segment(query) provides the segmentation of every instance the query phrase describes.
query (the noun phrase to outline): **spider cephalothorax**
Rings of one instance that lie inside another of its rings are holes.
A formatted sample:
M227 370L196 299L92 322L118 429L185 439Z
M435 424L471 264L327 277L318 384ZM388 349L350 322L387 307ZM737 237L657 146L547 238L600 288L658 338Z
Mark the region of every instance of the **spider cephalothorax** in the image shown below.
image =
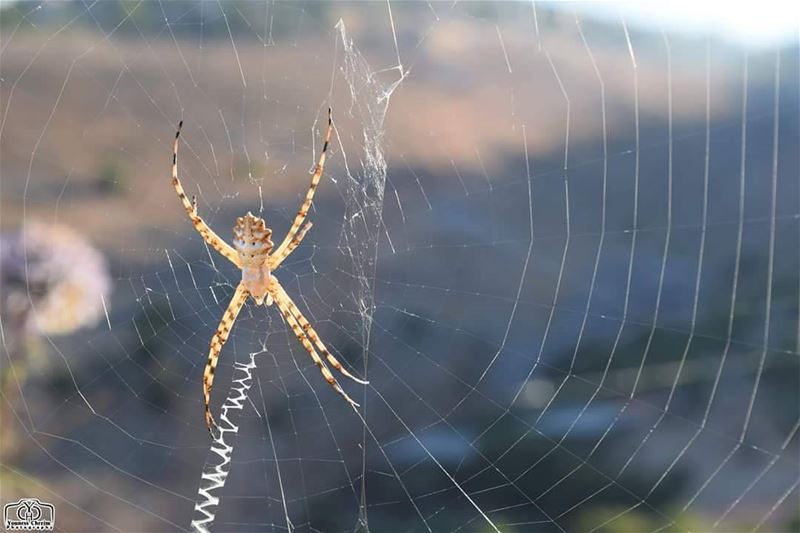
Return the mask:
M216 234L198 214L196 198L188 199L178 178L177 169L177 152L181 123L175 137L173 149L172 183L194 226L208 244L241 269L242 278L220 323L211 341L209 355L203 377L205 412L207 425L210 431L215 425L210 409L210 395L219 354L244 303L250 295L259 305L276 303L284 319L322 373L326 381L352 405L359 406L343 390L320 356L321 353L332 367L346 376L363 385L368 383L351 375L328 350L310 324L272 273L301 242L311 226L311 222L304 222L323 171L327 149L332 131L331 112L329 108L325 141L306 196L285 238L273 253L272 231L266 227L265 221L249 212L243 217L239 217L234 228L234 246L229 245Z

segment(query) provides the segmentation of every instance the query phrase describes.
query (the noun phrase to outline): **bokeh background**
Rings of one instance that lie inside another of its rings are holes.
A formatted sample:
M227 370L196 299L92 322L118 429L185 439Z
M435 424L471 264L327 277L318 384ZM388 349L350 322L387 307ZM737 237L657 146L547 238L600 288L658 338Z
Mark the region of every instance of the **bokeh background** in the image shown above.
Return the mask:
M2 312L0 493L3 504L31 496L55 504L58 531L188 531L210 442L203 420L201 382L207 344L236 285L238 272L205 246L188 221L169 182L171 142L178 120L185 122L179 166L185 190L198 196L201 214L225 238L237 215L259 211L281 238L296 211L318 152L327 106L334 107L335 141L311 217L315 228L277 275L335 353L371 385L341 384L363 404L358 417L330 390L274 308L246 307L222 355L212 403L218 411L240 362L256 365L213 531L797 531L800 472L800 63L797 7L777 4L713 5L494 3L324 3L156 1L0 2L0 193Z

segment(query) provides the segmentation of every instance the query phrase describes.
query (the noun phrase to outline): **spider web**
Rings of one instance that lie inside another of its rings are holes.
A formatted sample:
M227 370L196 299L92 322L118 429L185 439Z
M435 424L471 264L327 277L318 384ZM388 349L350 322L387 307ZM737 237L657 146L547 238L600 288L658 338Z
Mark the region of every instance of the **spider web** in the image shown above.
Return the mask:
M6 288L2 307L2 504L33 496L56 505L56 528L71 531L705 531L796 530L800 459L800 166L798 162L800 75L797 32L782 41L744 44L626 9L578 5L458 3L96 2L14 2L0 10L0 131L4 235L43 224L67 225L90 239L107 258L113 290L86 314L95 325L68 336L34 328L22 344ZM333 108L335 131L326 168L309 217L315 227L275 274L336 357L371 384L339 383L362 406L354 411L330 388L275 309L246 304L220 357L211 404L223 432L212 441L204 425L201 379L209 342L239 280L239 273L194 233L169 183L171 140L178 120L185 120L178 172L188 194L197 194L200 214L222 237L248 209L266 219L278 243L292 222L319 152L328 105ZM16 264L4 248L3 283L38 272L36 254ZM22 283L22 305L41 310L41 287ZM39 246L38 233L23 231L21 242ZM88 260L70 252L75 265Z

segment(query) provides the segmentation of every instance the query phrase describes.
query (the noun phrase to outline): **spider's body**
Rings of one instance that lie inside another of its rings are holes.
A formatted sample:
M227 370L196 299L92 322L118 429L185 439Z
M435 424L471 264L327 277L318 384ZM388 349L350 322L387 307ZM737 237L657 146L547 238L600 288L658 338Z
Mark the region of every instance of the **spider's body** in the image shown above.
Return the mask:
M271 229L267 228L263 219L255 216L249 211L244 217L239 217L233 230L234 238L233 245L237 252L241 263L242 277L242 283L257 304L261 305L267 296L267 305L272 305L272 299L268 294L271 278L269 259L270 254L273 248L273 243L270 238L272 233Z
M198 214L196 199L188 200L177 175L177 151L182 121L176 134L173 149L172 184L194 226L208 244L242 270L241 280L219 325L211 340L209 355L203 377L205 412L206 422L210 432L215 425L210 409L210 395L219 354L229 335L236 318L248 297L252 297L258 305L276 303L284 319L322 373L326 381L353 406L359 406L342 389L320 356L321 353L335 370L361 384L369 383L352 376L327 349L312 326L299 310L273 273L286 258L301 242L312 225L310 221L303 225L321 177L332 130L331 112L329 108L325 142L305 198L288 233L277 249L273 251L272 230L266 227L265 221L249 212L244 216L237 219L233 232L234 236L233 247L221 239Z

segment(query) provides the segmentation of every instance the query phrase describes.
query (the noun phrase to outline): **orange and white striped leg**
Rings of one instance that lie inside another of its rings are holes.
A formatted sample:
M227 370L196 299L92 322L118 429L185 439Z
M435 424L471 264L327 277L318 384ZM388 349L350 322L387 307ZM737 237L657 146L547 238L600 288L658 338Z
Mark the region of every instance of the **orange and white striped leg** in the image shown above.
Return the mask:
M311 342L303 332L299 324L292 314L285 300L274 295L274 299L285 321L291 328L295 335L309 354L328 384L349 403L355 407L359 407L359 404L349 397L336 380L321 358L320 358Z
M270 270L274 270L299 246L306 234L311 228L313 225L311 221L307 221L300 231L295 234L291 240L289 245L281 255L282 256L270 255Z
M326 358L333 368L334 368L342 374L356 382L363 385L368 385L369 382L358 378L354 376L348 371L342 365L330 352L324 344L319 336L305 317L280 284L276 284L276 299L283 302L300 325L304 334L313 341L317 348Z
M196 197L192 197L191 202L187 197L178 176L177 167L177 154L179 138L183 122L181 121L177 130L173 144L172 179L172 184L188 215L194 227L208 244L236 265L240 266L239 256L233 247L227 243L212 230L198 214L197 207Z
M330 108L328 110L328 124L323 147L319 157L318 163L313 174L310 185L305 198L285 238L275 252L276 257L281 257L290 245L293 237L298 230L308 214L316 189L320 181L323 171L326 159L326 152L328 148L332 131L332 112Z
M209 431L213 433L212 429L216 424L210 410L210 395L213 384L215 371L221 350L228 338L231 330L236 319L248 296L248 291L240 282L228 306L214 335L211 340L209 354L203 377L203 389L205 409L205 418Z

